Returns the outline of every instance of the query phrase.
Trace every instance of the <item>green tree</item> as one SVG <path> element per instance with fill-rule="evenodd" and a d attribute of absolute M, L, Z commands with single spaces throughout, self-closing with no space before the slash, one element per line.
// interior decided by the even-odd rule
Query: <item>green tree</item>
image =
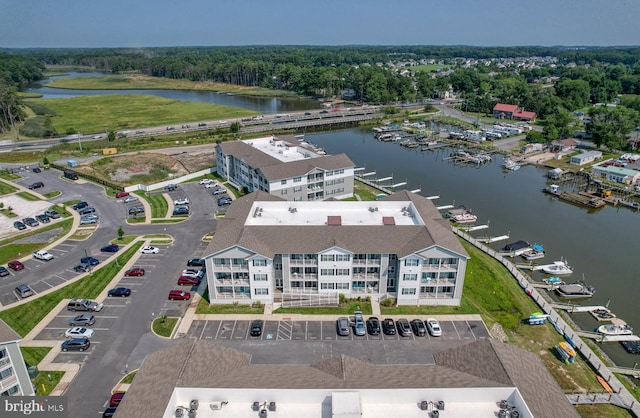
<path fill-rule="evenodd" d="M 230 128 L 230 132 L 234 134 L 236 134 L 240 132 L 241 127 L 240 123 L 236 121 L 236 122 L 231 123 Z"/>
<path fill-rule="evenodd" d="M 588 82 L 584 80 L 580 80 L 564 79 L 556 84 L 555 88 L 557 96 L 563 100 L 563 104 L 567 109 L 574 110 L 582 108 L 587 105 L 590 97 L 590 86 Z"/>
<path fill-rule="evenodd" d="M 123 236 L 124 236 L 125 232 L 121 226 L 120 226 L 117 231 L 118 239 L 121 240 L 122 240 Z"/>
<path fill-rule="evenodd" d="M 627 135 L 637 126 L 640 121 L 640 114 L 638 111 L 621 106 L 614 108 L 610 108 L 605 106 L 593 107 L 589 112 L 591 120 L 587 125 L 587 132 L 593 135 L 595 144 L 599 147 L 603 145 L 616 149 L 623 149 L 627 148 Z"/>
<path fill-rule="evenodd" d="M 108 141 L 111 142 L 115 140 L 116 138 L 116 133 L 113 131 L 108 131 L 107 136 Z"/>

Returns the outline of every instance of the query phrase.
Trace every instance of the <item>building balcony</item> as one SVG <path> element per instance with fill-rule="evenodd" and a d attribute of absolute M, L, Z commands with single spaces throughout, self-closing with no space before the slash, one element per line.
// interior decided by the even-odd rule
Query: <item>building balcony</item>
<path fill-rule="evenodd" d="M 240 293 L 222 292 L 218 292 L 216 296 L 215 295 L 215 299 L 251 299 L 251 295 L 246 293 Z"/>
<path fill-rule="evenodd" d="M 0 392 L 3 392 L 13 387 L 14 386 L 18 383 L 17 378 L 18 377 L 14 374 L 2 380 L 0 380 Z"/>
<path fill-rule="evenodd" d="M 6 365 L 11 364 L 11 362 L 9 358 L 7 357 L 0 359 L 0 370 L 2 370 Z"/>
<path fill-rule="evenodd" d="M 225 285 L 229 286 L 230 285 L 243 285 L 247 286 L 251 283 L 249 279 L 215 279 L 215 285 L 219 285 L 220 286 Z"/>
<path fill-rule="evenodd" d="M 353 273 L 351 277 L 352 280 L 356 280 L 363 281 L 367 280 L 370 281 L 379 281 L 381 275 L 378 273 Z"/>

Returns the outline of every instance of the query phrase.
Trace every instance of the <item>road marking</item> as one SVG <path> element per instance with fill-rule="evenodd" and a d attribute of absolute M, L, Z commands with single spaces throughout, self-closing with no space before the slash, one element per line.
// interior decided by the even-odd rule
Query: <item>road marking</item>
<path fill-rule="evenodd" d="M 457 330 L 457 327 L 455 325 L 455 321 L 452 321 L 452 324 L 456 333 L 458 337 L 458 339 L 462 339 L 461 338 Z"/>
<path fill-rule="evenodd" d="M 43 283 L 47 285 L 51 288 L 55 286 L 50 284 L 44 280 L 41 281 L 37 283 Z"/>
<path fill-rule="evenodd" d="M 103 304 L 104 307 L 112 307 L 123 308 L 128 306 L 126 305 L 117 305 L 107 304 Z"/>
<path fill-rule="evenodd" d="M 202 331 L 200 335 L 200 339 L 202 339 L 206 328 L 208 324 L 209 321 L 207 320 L 204 325 Z"/>

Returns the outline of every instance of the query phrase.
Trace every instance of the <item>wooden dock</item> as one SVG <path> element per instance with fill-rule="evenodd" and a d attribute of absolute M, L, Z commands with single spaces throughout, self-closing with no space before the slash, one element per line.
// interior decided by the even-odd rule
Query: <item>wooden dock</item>
<path fill-rule="evenodd" d="M 499 236 L 489 237 L 485 237 L 475 238 L 480 242 L 487 243 L 491 243 L 505 240 L 509 238 L 509 235 L 501 235 Z M 506 253 L 503 255 L 510 256 L 511 256 L 511 253 Z"/>

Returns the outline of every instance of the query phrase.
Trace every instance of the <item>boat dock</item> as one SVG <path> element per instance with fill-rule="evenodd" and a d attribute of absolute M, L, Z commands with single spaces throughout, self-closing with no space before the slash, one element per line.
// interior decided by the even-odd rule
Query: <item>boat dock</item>
<path fill-rule="evenodd" d="M 501 241 L 508 239 L 509 239 L 510 235 L 499 235 L 501 236 L 488 237 L 484 237 L 476 238 L 478 242 L 487 243 L 491 243 Z"/>
<path fill-rule="evenodd" d="M 590 312 L 598 310 L 609 310 L 604 306 L 585 306 L 572 304 L 562 303 L 552 303 L 551 306 L 556 309 L 564 310 L 570 313 Z"/>
<path fill-rule="evenodd" d="M 606 206 L 606 202 L 598 197 L 586 196 L 579 193 L 567 192 L 562 191 L 562 192 L 557 189 L 558 186 L 553 185 L 543 190 L 544 192 L 552 195 L 557 197 L 562 200 L 578 205 L 586 207 L 593 209 L 598 209 Z"/>

